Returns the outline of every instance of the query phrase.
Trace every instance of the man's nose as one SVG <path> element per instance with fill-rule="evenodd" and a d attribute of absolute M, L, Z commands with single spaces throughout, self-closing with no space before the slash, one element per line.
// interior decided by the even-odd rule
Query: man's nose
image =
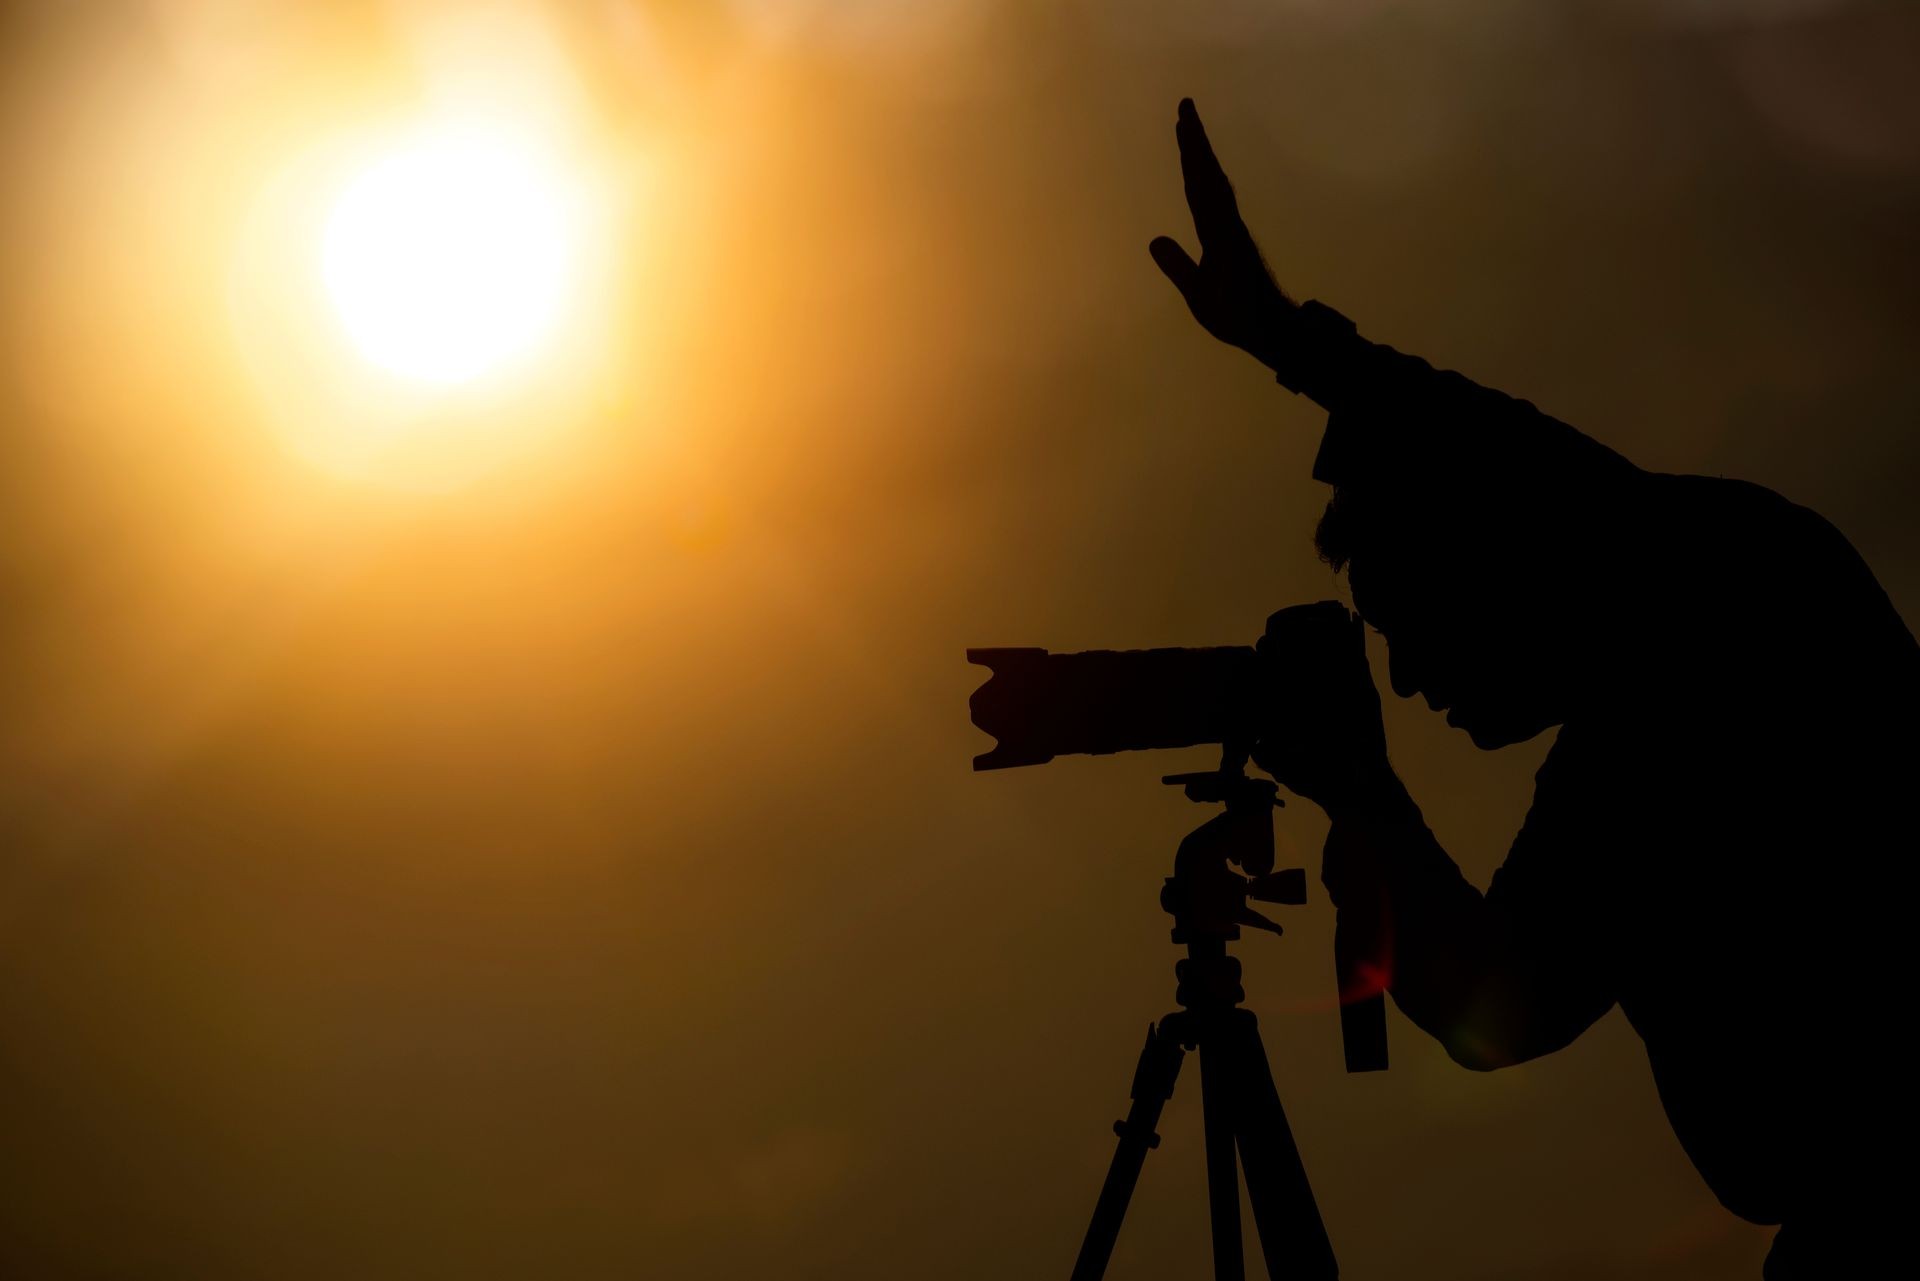
<path fill-rule="evenodd" d="M 1421 666 L 1406 644 L 1389 644 L 1389 670 L 1390 684 L 1397 697 L 1410 698 L 1420 691 L 1422 680 Z"/>

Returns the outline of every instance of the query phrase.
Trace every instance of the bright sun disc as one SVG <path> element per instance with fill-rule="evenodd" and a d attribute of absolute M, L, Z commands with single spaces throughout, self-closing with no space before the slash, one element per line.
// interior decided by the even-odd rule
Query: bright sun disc
<path fill-rule="evenodd" d="M 324 232 L 320 267 L 327 292 L 352 343 L 368 361 L 392 373 L 422 383 L 451 387 L 505 368 L 530 355 L 556 327 L 569 287 L 575 249 L 568 186 L 538 152 L 506 136 L 467 133 L 429 137 L 385 154 L 350 182 L 334 204 Z"/>

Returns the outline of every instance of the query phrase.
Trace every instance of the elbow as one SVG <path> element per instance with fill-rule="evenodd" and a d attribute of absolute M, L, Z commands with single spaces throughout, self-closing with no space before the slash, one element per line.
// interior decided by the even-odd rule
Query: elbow
<path fill-rule="evenodd" d="M 1455 1029 L 1443 1042 L 1449 1056 L 1459 1065 L 1475 1072 L 1489 1072 L 1523 1063 L 1548 1053 L 1558 1046 L 1532 1039 L 1511 1030 L 1486 1028 L 1469 1024 Z"/>
<path fill-rule="evenodd" d="M 1446 1050 L 1454 1062 L 1469 1070 L 1477 1072 L 1489 1072 L 1525 1061 L 1530 1056 L 1517 1053 L 1510 1047 L 1470 1036 L 1457 1036 L 1446 1041 Z"/>
<path fill-rule="evenodd" d="M 1397 1005 L 1442 1046 L 1454 1062 L 1475 1072 L 1488 1072 L 1521 1064 L 1548 1055 L 1566 1046 L 1611 1005 L 1611 1001 L 1580 993 L 1549 994 L 1500 980 L 1498 973 L 1478 982 L 1456 982 L 1441 988 L 1414 989 L 1404 981 L 1393 990 Z"/>
<path fill-rule="evenodd" d="M 1566 1046 L 1607 1007 L 1599 1002 L 1577 1007 L 1553 1005 L 1539 999 L 1521 999 L 1522 993 L 1484 989 L 1477 998 L 1454 1008 L 1453 1017 L 1432 1030 L 1455 1062 L 1472 1071 L 1488 1072 L 1521 1064 L 1550 1054 Z"/>
<path fill-rule="evenodd" d="M 1544 1048 L 1534 1045 L 1519 1020 L 1490 1008 L 1487 1002 L 1477 1001 L 1414 1004 L 1405 999 L 1401 991 L 1394 992 L 1401 1009 L 1439 1044 L 1456 1064 L 1475 1072 L 1489 1072 L 1521 1063 L 1542 1053 Z"/>

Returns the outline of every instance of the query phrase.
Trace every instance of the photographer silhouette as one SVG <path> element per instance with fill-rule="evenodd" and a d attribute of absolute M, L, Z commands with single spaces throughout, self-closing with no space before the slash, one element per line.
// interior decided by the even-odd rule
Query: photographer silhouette
<path fill-rule="evenodd" d="M 1901 1022 L 1914 971 L 1908 944 L 1920 649 L 1862 559 L 1827 521 L 1761 487 L 1728 479 L 1649 473 L 1533 406 L 1359 337 L 1345 317 L 1317 303 L 1294 304 L 1269 274 L 1190 100 L 1181 102 L 1176 133 L 1201 259 L 1162 237 L 1149 250 L 1208 333 L 1248 352 L 1331 414 L 1313 473 L 1335 489 L 1317 536 L 1322 556 L 1347 574 L 1358 618 L 1327 602 L 1274 614 L 1260 649 L 1272 664 L 1275 733 L 1254 760 L 1332 817 L 1322 876 L 1340 912 L 1341 950 L 1412 1020 L 1468 1068 L 1492 1070 L 1561 1049 L 1617 1003 L 1643 1040 L 1665 1109 L 1682 1144 L 1723 1205 L 1745 1219 L 1781 1226 L 1765 1269 L 1767 1279 L 1863 1274 L 1897 1257 L 1914 1141 Z M 1560 726 L 1521 833 L 1484 895 L 1458 873 L 1390 764 L 1360 619 L 1385 636 L 1396 695 L 1420 695 L 1487 750 Z"/>

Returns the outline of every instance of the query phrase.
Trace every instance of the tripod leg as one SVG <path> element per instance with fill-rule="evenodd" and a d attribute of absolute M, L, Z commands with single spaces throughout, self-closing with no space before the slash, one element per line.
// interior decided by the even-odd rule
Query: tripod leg
<path fill-rule="evenodd" d="M 1229 1031 L 1229 1025 L 1217 1017 L 1206 1020 L 1200 1048 L 1205 1148 L 1215 1281 L 1243 1281 L 1244 1268 L 1240 1218 L 1239 1173 L 1235 1155 L 1236 1111 L 1238 1105 L 1232 1043 L 1221 1036 Z"/>
<path fill-rule="evenodd" d="M 1270 1277 L 1296 1281 L 1330 1281 L 1338 1275 L 1338 1266 L 1282 1106 L 1252 1011 L 1235 1009 L 1224 1023 L 1222 1037 L 1235 1075 L 1239 1148 L 1255 1222 Z"/>
<path fill-rule="evenodd" d="M 1170 1098 L 1185 1053 L 1179 1039 L 1164 1024 L 1149 1028 L 1146 1043 L 1140 1055 L 1131 1091 L 1132 1104 L 1125 1120 L 1114 1123 L 1118 1144 L 1072 1273 L 1072 1281 L 1100 1281 L 1104 1274 L 1147 1152 L 1160 1142 L 1154 1131 L 1164 1104 Z"/>

